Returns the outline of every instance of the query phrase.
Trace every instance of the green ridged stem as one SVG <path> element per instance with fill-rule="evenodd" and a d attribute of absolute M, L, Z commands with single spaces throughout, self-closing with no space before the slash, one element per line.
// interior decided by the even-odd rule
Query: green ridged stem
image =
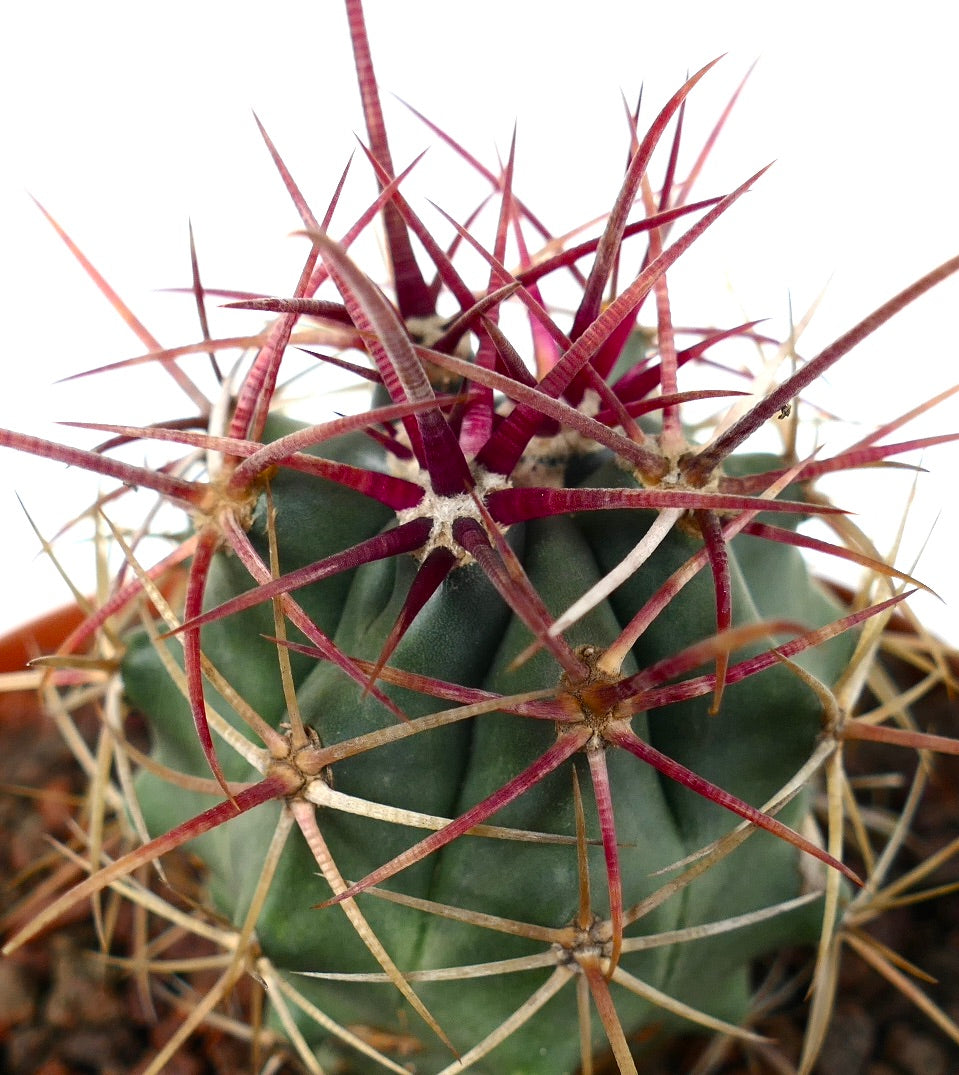
<path fill-rule="evenodd" d="M 821 728 L 818 698 L 788 668 L 778 667 L 728 687 L 719 716 L 708 715 L 709 697 L 635 716 L 633 730 L 674 759 L 757 806 L 793 775 L 811 754 Z M 384 804 L 454 817 L 515 776 L 556 740 L 552 723 L 494 713 L 411 737 L 335 764 L 334 789 Z M 531 638 L 475 564 L 455 570 L 418 616 L 389 662 L 397 668 L 507 694 L 558 685 L 559 669 L 545 650 L 514 672 L 508 666 Z M 523 921 L 563 928 L 577 912 L 576 848 L 463 838 L 388 880 L 389 889 Z M 658 888 L 663 879 L 651 875 L 735 827 L 733 815 L 661 776 L 623 750 L 606 750 L 627 908 Z M 622 968 L 689 1004 L 728 1020 L 741 1021 L 749 1004 L 749 962 L 777 945 L 815 937 L 818 904 L 720 937 L 623 955 Z M 293 833 L 255 931 L 264 952 L 284 974 L 301 970 L 378 971 L 379 967 L 353 932 L 341 907 L 311 909 L 331 894 L 298 832 Z M 510 528 L 509 541 L 551 613 L 556 616 L 626 555 L 654 515 L 613 510 L 542 520 Z M 801 891 L 796 850 L 760 832 L 698 880 L 627 931 L 629 937 L 726 918 L 789 899 Z M 272 483 L 283 569 L 290 570 L 368 537 L 390 523 L 389 511 L 324 481 L 281 473 Z M 372 564 L 296 593 L 311 616 L 350 656 L 376 660 L 418 566 L 407 556 Z M 484 962 L 544 951 L 544 944 L 439 918 L 366 895 L 358 901 L 375 932 L 402 971 Z M 797 550 L 741 536 L 730 547 L 735 623 L 785 616 L 816 627 L 836 617 L 837 609 L 812 581 Z M 203 651 L 265 719 L 278 726 L 285 716 L 275 648 L 261 637 L 274 631 L 269 603 L 203 629 Z M 510 1015 L 550 973 L 540 970 L 462 982 L 418 983 L 414 988 L 463 1052 Z M 239 924 L 252 896 L 280 806 L 272 804 L 220 827 L 191 845 L 209 866 L 212 897 L 220 912 Z M 123 667 L 127 696 L 149 718 L 157 760 L 206 777 L 207 765 L 194 741 L 188 706 L 173 686 L 147 641 L 132 644 Z M 452 1057 L 389 985 L 332 983 L 296 977 L 293 983 L 334 1019 L 421 1038 L 416 1071 L 439 1072 Z M 557 1075 L 577 1069 L 580 1051 L 574 990 L 566 988 L 474 1070 L 491 1075 Z M 327 745 L 395 722 L 385 708 L 332 665 L 292 655 L 299 708 Z M 572 644 L 608 645 L 665 578 L 700 547 L 697 539 L 676 528 L 642 569 L 566 634 Z M 354 882 L 423 837 L 423 831 L 324 809 L 318 821 L 342 875 Z M 639 640 L 623 673 L 645 666 L 715 632 L 715 600 L 708 568 L 691 581 Z M 569 763 L 492 817 L 491 823 L 571 835 L 576 831 Z M 141 804 L 153 832 L 163 831 L 211 804 L 210 797 L 181 793 L 144 771 L 137 781 Z M 627 1034 L 677 1021 L 614 984 L 617 1008 Z M 834 682 L 850 656 L 851 640 L 841 639 L 803 656 L 802 663 L 826 682 Z M 207 597 L 211 606 L 250 586 L 233 558 L 218 553 Z M 631 478 L 600 452 L 572 466 L 583 485 L 629 485 Z M 382 1070 L 351 1050 L 339 1048 L 305 1017 L 300 1027 L 323 1058 L 349 1057 L 349 1072 Z M 446 703 L 396 687 L 383 687 L 410 718 L 446 708 Z M 589 849 L 594 909 L 608 915 L 602 847 Z M 576 757 L 590 837 L 600 835 L 585 756 Z M 337 458 L 369 465 L 368 442 L 359 437 L 335 446 Z M 220 748 L 223 769 L 231 779 L 255 779 L 248 766 Z M 778 816 L 799 825 L 809 805 L 801 794 Z M 262 508 L 251 534 L 266 555 Z M 597 1022 L 594 1046 L 606 1040 Z M 763 469 L 768 458 L 740 466 Z"/>

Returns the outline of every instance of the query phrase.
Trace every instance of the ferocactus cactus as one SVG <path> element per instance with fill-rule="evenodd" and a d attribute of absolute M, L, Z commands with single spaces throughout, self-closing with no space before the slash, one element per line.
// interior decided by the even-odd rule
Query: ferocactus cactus
<path fill-rule="evenodd" d="M 862 443 L 828 458 L 754 452 L 746 442 L 766 423 L 794 423 L 791 406 L 809 384 L 894 313 L 959 268 L 954 258 L 890 301 L 759 399 L 725 387 L 681 388 L 680 379 L 731 337 L 753 345 L 754 325 L 713 332 L 679 350 L 670 317 L 666 272 L 758 177 L 725 196 L 694 202 L 675 176 L 678 125 L 666 177 L 654 193 L 648 162 L 707 67 L 682 86 L 635 144 L 620 193 L 598 237 L 560 249 L 512 190 L 512 160 L 489 178 L 500 207 L 489 247 L 458 223 L 456 244 L 479 251 L 490 271 L 477 291 L 406 200 L 389 151 L 358 2 L 347 4 L 380 196 L 339 240 L 314 216 L 266 139 L 301 216 L 310 251 L 293 296 L 244 298 L 231 305 L 276 313 L 252 358 L 198 421 L 157 427 L 99 426 L 114 439 L 92 453 L 5 432 L 3 442 L 148 489 L 188 512 L 191 531 L 158 566 L 140 566 L 136 534 L 114 533 L 128 563 L 111 595 L 66 644 L 60 658 L 108 635 L 125 703 L 146 717 L 153 746 L 126 787 L 128 820 L 146 841 L 66 894 L 13 941 L 21 944 L 73 902 L 90 896 L 186 840 L 208 870 L 209 912 L 229 954 L 218 986 L 186 1024 L 188 1030 L 248 970 L 266 985 L 272 1022 L 313 1070 L 522 1073 L 590 1072 L 593 1055 L 610 1048 L 622 1073 L 648 1041 L 688 1024 L 749 1040 L 750 966 L 757 955 L 824 936 L 861 879 L 818 839 L 810 805 L 818 771 L 837 751 L 848 716 L 834 700 L 868 624 L 902 600 L 900 592 L 858 609 L 843 608 L 810 576 L 801 550 L 811 547 L 868 566 L 887 581 L 912 580 L 850 545 L 804 537 L 797 524 L 815 515 L 841 528 L 842 513 L 811 491 L 820 474 L 879 462 L 928 442 Z M 285 417 L 278 392 L 284 355 L 295 338 L 369 385 L 369 409 L 311 426 Z M 380 216 L 394 285 L 388 297 L 350 257 L 350 243 Z M 134 439 L 186 445 L 189 455 L 152 470 L 115 460 L 109 449 Z M 572 277 L 581 297 L 570 318 L 551 312 L 543 292 L 558 273 Z M 689 407 L 713 398 L 724 411 L 706 436 L 683 423 Z M 499 322 L 507 306 L 529 318 L 525 342 L 513 342 Z M 645 241 L 639 271 L 617 288 L 622 252 Z M 157 583 L 185 570 L 183 601 L 169 602 Z M 140 628 L 117 632 L 115 624 L 149 600 Z M 656 333 L 639 326 L 646 300 L 655 307 Z M 414 250 L 414 237 L 436 273 L 429 281 Z"/>

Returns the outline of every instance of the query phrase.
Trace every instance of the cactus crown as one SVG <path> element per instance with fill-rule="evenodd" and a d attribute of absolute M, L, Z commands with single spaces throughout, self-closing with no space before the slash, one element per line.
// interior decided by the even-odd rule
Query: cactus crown
<path fill-rule="evenodd" d="M 810 787 L 824 766 L 839 781 L 841 743 L 861 733 L 850 715 L 884 621 L 917 581 L 865 551 L 844 514 L 811 489 L 819 475 L 881 463 L 947 437 L 888 442 L 911 413 L 834 455 L 796 456 L 797 401 L 809 385 L 904 306 L 959 269 L 959 257 L 939 266 L 760 395 L 740 391 L 716 357 L 720 343 L 767 344 L 754 323 L 701 332 L 682 347 L 670 314 L 667 272 L 762 174 L 723 196 L 692 200 L 705 154 L 682 181 L 677 172 L 685 102 L 710 67 L 693 74 L 643 132 L 633 116 L 629 162 L 615 204 L 593 238 L 558 241 L 513 189 L 513 151 L 495 172 L 437 131 L 487 182 L 498 210 L 491 238 L 453 220 L 455 243 L 444 250 L 407 199 L 391 157 L 359 3 L 347 4 L 378 196 L 350 227 L 331 237 L 340 187 L 320 217 L 310 209 L 265 131 L 260 130 L 302 220 L 309 252 L 291 296 L 234 296 L 229 306 L 275 314 L 239 374 L 221 379 L 222 398 L 206 401 L 181 358 L 235 348 L 234 339 L 152 354 L 200 407 L 200 415 L 162 426 L 95 425 L 112 438 L 93 453 L 4 431 L 0 441 L 149 490 L 188 511 L 191 531 L 158 564 L 141 565 L 136 534 L 113 533 L 126 562 L 107 596 L 65 643 L 48 681 L 68 695 L 90 670 L 77 656 L 95 645 L 150 725 L 154 749 L 130 783 L 130 748 L 117 752 L 129 823 L 145 841 L 58 899 L 10 942 L 21 945 L 73 903 L 112 885 L 131 891 L 133 870 L 191 839 L 210 870 L 213 907 L 230 925 L 191 918 L 230 953 L 221 980 L 152 1070 L 246 970 L 265 983 L 273 1020 L 312 1071 L 343 1062 L 348 1070 L 546 1072 L 593 1069 L 595 1052 L 610 1049 L 621 1072 L 635 1071 L 636 1035 L 690 1021 L 748 1046 L 749 960 L 786 940 L 821 938 L 818 1010 L 802 1064 L 808 1071 L 821 1038 L 840 911 L 862 881 L 842 859 L 842 814 L 831 814 L 826 848 L 810 830 Z M 292 422 L 281 410 L 283 361 L 294 343 L 368 386 L 368 409 L 315 424 Z M 887 591 L 873 602 L 842 609 L 806 573 L 800 550 L 813 549 L 867 567 Z M 388 294 L 350 258 L 350 247 L 377 219 L 384 230 L 392 286 Z M 148 439 L 186 448 L 155 469 L 124 463 L 113 450 Z M 559 275 L 575 281 L 579 301 L 569 316 L 553 311 L 544 293 Z M 747 441 L 770 423 L 785 433 L 779 454 L 746 452 Z M 460 274 L 458 251 L 478 253 L 489 270 L 479 285 Z M 796 526 L 816 515 L 836 530 L 835 543 L 806 536 Z M 709 399 L 721 410 L 705 435 L 687 417 Z M 524 343 L 506 332 L 507 310 L 526 318 Z M 655 185 L 649 162 L 664 145 L 668 164 Z M 639 268 L 624 286 L 623 267 L 636 249 Z M 122 629 L 139 608 L 142 631 Z"/>

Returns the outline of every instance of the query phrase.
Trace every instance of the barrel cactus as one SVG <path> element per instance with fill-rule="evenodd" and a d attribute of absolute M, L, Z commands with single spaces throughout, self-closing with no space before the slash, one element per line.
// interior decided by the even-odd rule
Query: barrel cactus
<path fill-rule="evenodd" d="M 224 939 L 223 975 L 156 1061 L 154 1070 L 246 972 L 266 987 L 269 1023 L 312 1071 L 540 1073 L 589 1072 L 605 1050 L 624 1073 L 663 1036 L 689 1026 L 750 1041 L 751 967 L 757 955 L 823 937 L 860 884 L 832 833 L 825 848 L 811 812 L 817 774 L 838 749 L 847 716 L 834 701 L 874 622 L 900 602 L 910 579 L 843 539 L 842 514 L 811 487 L 818 475 L 882 462 L 927 442 L 862 442 L 834 456 L 798 456 L 793 435 L 801 392 L 884 321 L 959 267 L 955 258 L 891 300 L 777 385 L 748 393 L 708 363 L 721 340 L 755 347 L 755 325 L 716 330 L 679 349 L 670 316 L 667 271 L 758 177 L 725 196 L 693 201 L 674 173 L 681 110 L 706 68 L 669 99 L 644 137 L 633 128 L 631 158 L 616 202 L 595 239 L 558 245 L 512 190 L 511 160 L 496 174 L 459 152 L 489 179 L 500 205 L 488 244 L 457 223 L 455 249 L 443 249 L 407 200 L 391 159 L 358 2 L 347 3 L 379 197 L 340 239 L 330 237 L 331 212 L 314 217 L 268 137 L 267 145 L 301 214 L 308 255 L 292 296 L 233 298 L 231 305 L 275 314 L 247 362 L 197 420 L 145 428 L 99 425 L 112 439 L 95 453 L 5 432 L 2 441 L 149 490 L 188 513 L 189 530 L 157 565 L 143 565 L 137 548 L 150 527 L 113 531 L 125 563 L 110 594 L 65 644 L 54 674 L 98 638 L 126 706 L 145 717 L 153 747 L 124 781 L 126 822 L 143 842 L 65 894 L 11 942 L 18 946 L 76 901 L 129 881 L 136 868 L 187 842 L 206 868 L 209 903 L 192 917 Z M 280 388 L 285 357 L 296 341 L 367 388 L 365 408 L 334 418 L 317 398 L 313 424 L 287 416 Z M 808 572 L 806 547 L 868 566 L 889 592 L 868 607 L 844 608 Z M 393 285 L 388 295 L 352 258 L 349 247 L 377 216 L 384 229 Z M 131 465 L 110 453 L 128 442 L 163 441 L 189 449 L 154 468 Z M 579 288 L 572 316 L 556 313 L 545 296 L 561 274 Z M 654 194 L 648 164 L 672 128 L 672 162 Z M 486 280 L 467 283 L 456 264 L 463 247 L 486 259 Z M 817 516 L 837 529 L 835 543 L 804 535 L 798 524 Z M 752 448 L 757 433 L 781 433 L 782 450 Z M 639 267 L 625 288 L 616 284 L 635 245 Z M 720 414 L 709 427 L 692 420 L 710 406 Z M 236 345 L 205 339 L 194 354 Z M 655 332 L 639 321 L 647 304 L 655 311 Z M 186 386 L 190 374 L 157 354 Z M 413 239 L 432 263 L 428 280 Z"/>

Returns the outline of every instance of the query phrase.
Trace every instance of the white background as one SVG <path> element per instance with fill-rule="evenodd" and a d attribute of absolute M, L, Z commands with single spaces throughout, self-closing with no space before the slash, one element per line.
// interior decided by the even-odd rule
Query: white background
<path fill-rule="evenodd" d="M 707 325 L 767 316 L 782 332 L 790 300 L 800 315 L 829 283 L 818 314 L 799 349 L 809 357 L 875 306 L 959 249 L 959 164 L 954 135 L 959 92 L 952 18 L 942 3 L 657 3 L 594 1 L 579 7 L 540 3 L 367 0 L 366 13 L 398 168 L 433 140 L 389 93 L 420 108 L 494 168 L 518 120 L 517 190 L 558 233 L 609 207 L 623 171 L 626 132 L 622 94 L 632 102 L 644 82 L 646 124 L 688 73 L 721 53 L 728 55 L 694 92 L 688 114 L 688 145 L 695 147 L 752 61 L 759 60 L 698 191 L 700 196 L 725 192 L 775 157 L 775 167 L 695 249 L 671 280 L 676 321 Z M 343 10 L 338 0 L 137 4 L 91 2 L 20 5 L 7 22 L 0 76 L 4 117 L 0 212 L 4 373 L 0 425 L 89 445 L 97 439 L 49 424 L 66 418 L 137 421 L 168 418 L 186 409 L 160 372 L 142 370 L 55 386 L 56 379 L 145 350 L 86 279 L 29 199 L 28 190 L 56 216 L 154 334 L 167 346 L 199 338 L 190 299 L 158 290 L 189 283 L 187 219 L 193 220 L 205 284 L 289 294 L 304 253 L 303 240 L 289 237 L 299 223 L 253 124 L 251 108 L 263 121 L 319 216 L 362 127 Z M 863 425 L 892 417 L 957 381 L 959 281 L 952 279 L 857 350 L 817 390 L 817 401 Z M 0 631 L 67 598 L 67 591 L 41 557 L 13 494 L 18 492 L 46 534 L 91 499 L 97 484 L 59 465 L 2 452 L 0 508 L 5 530 Z M 933 627 L 959 643 L 956 482 L 959 450 L 930 450 L 898 564 L 907 570 L 942 512 L 917 570 L 948 602 L 915 599 L 914 606 Z M 910 485 L 885 473 L 846 481 L 840 494 L 888 548 Z M 475 194 L 448 150 L 430 151 L 407 192 L 427 215 L 426 195 L 462 217 Z M 909 430 L 910 435 L 959 429 L 959 406 L 953 401 Z M 218 313 L 212 331 L 228 335 L 252 327 L 248 315 Z M 65 554 L 73 572 L 90 566 L 90 549 L 76 546 Z M 366 197 L 374 188 L 359 159 L 353 179 Z"/>

